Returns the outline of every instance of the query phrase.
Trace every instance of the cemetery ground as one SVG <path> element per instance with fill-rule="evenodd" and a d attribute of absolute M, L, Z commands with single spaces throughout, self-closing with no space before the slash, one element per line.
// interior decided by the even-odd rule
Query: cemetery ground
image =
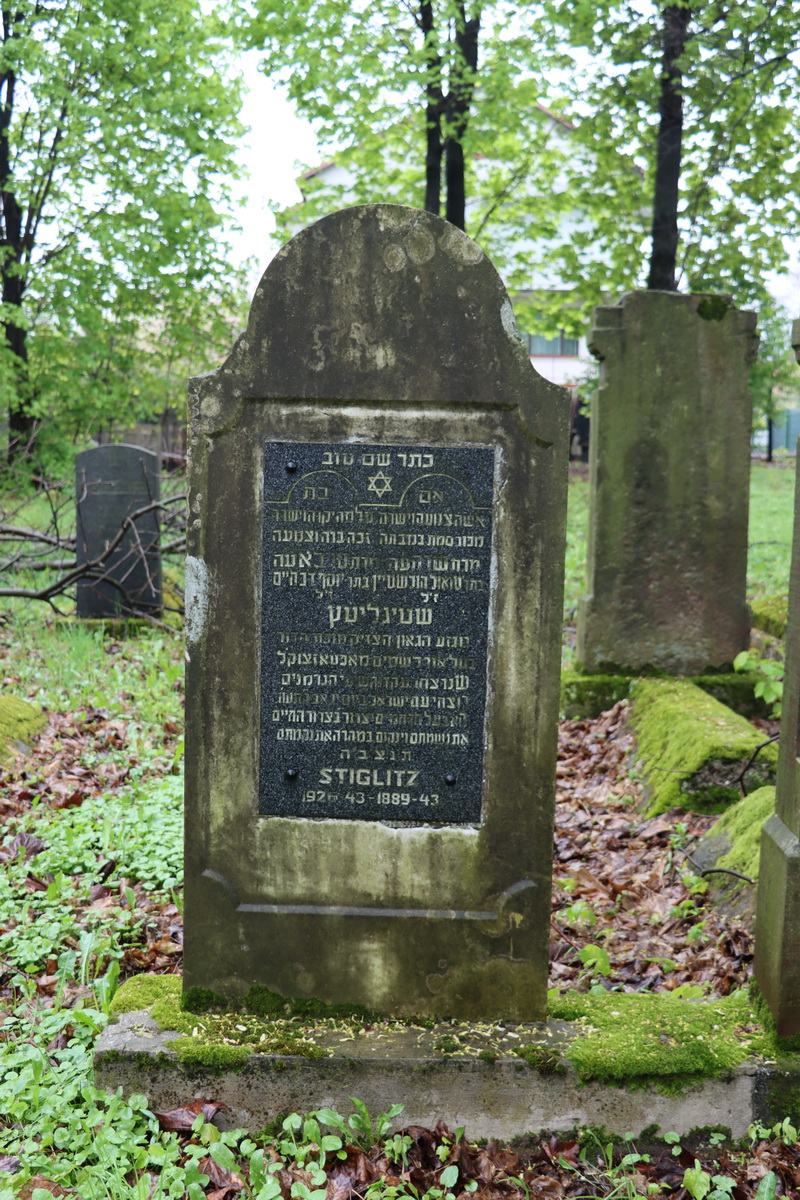
<path fill-rule="evenodd" d="M 321 1114 L 304 1122 L 297 1116 L 261 1137 L 216 1129 L 214 1097 L 168 1114 L 150 1114 L 144 1097 L 109 1096 L 92 1086 L 91 1047 L 108 1018 L 118 982 L 135 975 L 178 976 L 181 958 L 183 646 L 177 633 L 157 628 L 124 640 L 84 627 L 49 623 L 43 611 L 9 605 L 0 633 L 2 691 L 40 704 L 48 719 L 41 733 L 30 735 L 30 754 L 8 757 L 0 777 L 0 1003 L 0 1197 L 183 1197 L 342 1200 L 354 1191 L 371 1199 L 467 1197 L 675 1195 L 703 1198 L 797 1195 L 800 1184 L 798 1134 L 789 1121 L 779 1130 L 752 1127 L 746 1143 L 733 1147 L 720 1132 L 689 1148 L 665 1136 L 647 1155 L 632 1145 L 612 1147 L 599 1130 L 542 1136 L 515 1147 L 476 1147 L 446 1124 L 386 1135 L 403 1123 L 401 1114 Z M 646 818 L 622 702 L 595 720 L 563 721 L 560 730 L 551 960 L 554 1011 L 585 1008 L 599 1024 L 610 994 L 619 1009 L 629 992 L 673 993 L 653 1003 L 681 1005 L 700 995 L 717 995 L 733 1040 L 716 1048 L 721 1056 L 744 1046 L 768 1056 L 774 1048 L 748 997 L 753 934 L 746 916 L 718 904 L 691 850 L 716 819 L 682 811 Z M 785 595 L 789 572 L 794 472 L 786 466 L 754 466 L 748 585 L 751 599 Z M 356 1018 L 300 1007 L 256 1022 L 244 1014 L 226 1029 L 226 1042 L 311 1049 L 313 1028 L 345 1026 Z M 574 606 L 582 585 L 587 481 L 576 473 L 570 488 L 565 653 L 569 662 Z M 513 1042 L 500 1027 L 488 1031 L 484 1056 L 513 1054 Z M 460 1051 L 457 1026 L 440 1047 L 442 1055 Z M 681 1047 L 666 1033 L 664 1072 Z M 632 1068 L 620 1055 L 619 1076 Z"/>

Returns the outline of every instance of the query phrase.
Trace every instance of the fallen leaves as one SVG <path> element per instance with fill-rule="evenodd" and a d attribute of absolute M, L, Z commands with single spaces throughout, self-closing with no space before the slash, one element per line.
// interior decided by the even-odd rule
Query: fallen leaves
<path fill-rule="evenodd" d="M 642 786 L 630 769 L 632 738 L 626 726 L 627 704 L 624 700 L 595 720 L 561 722 L 559 737 L 550 982 L 553 987 L 586 989 L 594 982 L 628 991 L 665 991 L 688 983 L 725 995 L 748 981 L 753 956 L 751 932 L 739 922 L 728 922 L 714 910 L 682 851 L 710 828 L 716 818 L 675 811 L 645 820 L 637 810 L 644 800 Z M 609 959 L 609 974 L 597 976 L 585 967 L 580 951 L 599 942 Z"/>

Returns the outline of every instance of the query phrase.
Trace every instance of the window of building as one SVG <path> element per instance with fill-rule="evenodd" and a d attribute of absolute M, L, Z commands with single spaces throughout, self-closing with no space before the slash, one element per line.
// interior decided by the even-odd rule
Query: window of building
<path fill-rule="evenodd" d="M 558 335 L 552 338 L 548 338 L 540 335 L 523 333 L 523 338 L 530 356 L 578 357 L 578 338 L 567 337 L 562 330 Z"/>

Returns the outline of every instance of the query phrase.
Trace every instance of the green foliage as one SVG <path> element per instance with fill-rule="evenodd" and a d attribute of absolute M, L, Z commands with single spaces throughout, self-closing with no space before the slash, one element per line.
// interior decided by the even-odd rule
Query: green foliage
<path fill-rule="evenodd" d="M 763 425 L 767 419 L 774 418 L 779 410 L 800 405 L 800 375 L 791 345 L 791 316 L 785 311 L 780 309 L 772 299 L 766 298 L 761 305 L 759 313 L 759 332 L 760 338 L 757 360 L 749 367 L 749 386 L 753 401 L 753 427 Z"/>
<path fill-rule="evenodd" d="M 780 659 L 763 656 L 751 650 L 740 652 L 733 661 L 735 671 L 754 673 L 757 677 L 754 687 L 754 695 L 770 706 L 773 716 L 780 717 L 783 688 L 784 662 Z"/>
<path fill-rule="evenodd" d="M 2 318 L 11 344 L 0 345 L 0 392 L 29 419 L 41 424 L 39 454 L 51 460 L 57 441 L 79 438 L 98 426 L 128 423 L 173 404 L 180 409 L 187 362 L 208 365 L 230 340 L 229 320 L 235 308 L 226 244 L 218 229 L 231 208 L 229 183 L 237 174 L 234 153 L 239 135 L 240 88 L 230 69 L 229 32 L 221 6 L 181 0 L 164 5 L 151 0 L 101 0 L 87 7 L 78 0 L 22 0 L 6 18 L 0 52 L 4 120 L 0 129 L 0 179 L 5 195 L 0 265 L 4 286 Z"/>
<path fill-rule="evenodd" d="M 768 271 L 785 269 L 784 236 L 794 236 L 800 184 L 800 163 L 797 158 L 800 65 L 796 57 L 796 13 L 792 0 L 724 6 L 704 0 L 690 5 L 689 37 L 679 61 L 684 118 L 678 209 L 680 282 L 687 291 L 732 293 L 738 303 L 761 299 Z M 577 149 L 564 178 L 577 210 L 589 216 L 558 248 L 559 270 L 565 285 L 598 295 L 626 290 L 633 276 L 641 279 L 646 224 L 652 204 L 662 68 L 663 4 L 619 0 L 573 5 L 546 0 L 549 20 L 543 27 L 553 63 L 560 61 L 566 43 L 576 51 L 568 69 L 553 79 L 570 100 L 563 110 L 576 126 L 570 140 Z M 645 209 L 633 202 L 634 177 L 649 200 Z M 630 167 L 620 172 L 620 152 L 628 156 Z"/>

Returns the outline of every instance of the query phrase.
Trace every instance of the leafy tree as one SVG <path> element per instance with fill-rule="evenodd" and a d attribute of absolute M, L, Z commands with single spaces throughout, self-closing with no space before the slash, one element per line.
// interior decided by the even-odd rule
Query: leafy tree
<path fill-rule="evenodd" d="M 791 345 L 791 316 L 770 300 L 766 300 L 762 305 L 759 314 L 759 326 L 760 338 L 758 358 L 751 366 L 749 372 L 749 384 L 753 402 L 754 426 L 764 422 L 768 433 L 767 460 L 772 461 L 773 444 L 772 439 L 772 423 L 779 412 L 789 407 L 800 406 L 800 375 Z"/>
<path fill-rule="evenodd" d="M 800 163 L 797 156 L 800 61 L 797 52 L 797 12 L 793 0 L 746 0 L 730 5 L 717 0 L 679 0 L 667 5 L 639 0 L 580 0 L 570 7 L 548 0 L 552 29 L 550 53 L 561 54 L 564 40 L 577 52 L 577 68 L 560 79 L 571 96 L 576 141 L 594 150 L 581 161 L 582 197 L 590 201 L 588 212 L 616 222 L 624 238 L 631 215 L 627 197 L 614 194 L 614 153 L 625 152 L 643 173 L 652 199 L 651 244 L 647 282 L 649 288 L 732 291 L 739 300 L 753 301 L 762 293 L 765 275 L 785 264 L 784 236 L 796 234 L 800 183 Z M 574 277 L 580 264 L 592 274 L 604 263 L 605 239 L 594 246 L 590 232 L 576 243 L 577 254 L 566 254 L 568 277 Z M 613 275 L 607 279 L 613 291 L 617 282 Z"/>
<path fill-rule="evenodd" d="M 2 8 L 2 43 L 0 47 L 0 314 L 5 336 L 0 352 L 0 389 L 10 411 L 10 455 L 20 453 L 54 418 L 77 431 L 109 411 L 122 420 L 134 417 L 171 391 L 170 370 L 193 346 L 196 366 L 203 363 L 221 332 L 218 314 L 230 308 L 230 274 L 218 228 L 228 201 L 228 182 L 236 173 L 232 157 L 238 133 L 239 85 L 230 78 L 227 27 L 220 14 L 199 0 L 19 0 Z"/>
<path fill-rule="evenodd" d="M 252 46 L 265 50 L 263 69 L 283 79 L 300 112 L 317 124 L 322 145 L 335 147 L 337 159 L 352 170 L 356 181 L 350 198 L 360 199 L 363 186 L 370 199 L 398 197 L 439 215 L 444 184 L 444 216 L 460 228 L 465 228 L 469 162 L 488 123 L 496 133 L 520 115 L 508 102 L 514 81 L 531 63 L 530 19 L 534 7 L 525 0 L 518 5 L 480 0 L 355 0 L 250 0 L 248 38 Z M 479 129 L 474 133 L 476 112 L 480 115 Z"/>

